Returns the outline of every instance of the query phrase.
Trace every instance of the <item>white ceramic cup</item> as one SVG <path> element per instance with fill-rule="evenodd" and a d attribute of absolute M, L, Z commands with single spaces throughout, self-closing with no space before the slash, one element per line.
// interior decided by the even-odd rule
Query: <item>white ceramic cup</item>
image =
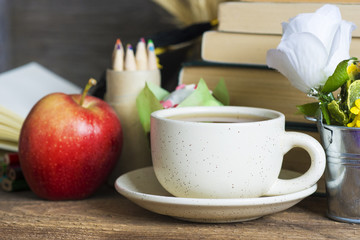
<path fill-rule="evenodd" d="M 323 148 L 317 140 L 303 133 L 285 131 L 285 118 L 282 113 L 267 109 L 244 107 L 220 106 L 222 107 L 186 107 L 161 110 L 151 113 L 151 151 L 154 170 L 157 178 L 162 186 L 170 193 L 178 197 L 201 198 L 246 198 L 270 195 L 278 195 L 292 193 L 306 189 L 314 185 L 321 177 L 325 168 L 325 154 Z M 286 180 L 278 178 L 282 165 L 283 155 L 294 147 L 300 147 L 306 150 L 311 158 L 311 165 L 307 172 L 297 178 Z M 194 121 L 187 118 L 194 117 L 210 121 L 217 116 L 220 123 Z M 244 122 L 236 122 L 246 118 L 250 118 Z M 229 118 L 231 122 L 227 124 Z M 227 119 L 223 119 L 225 115 Z"/>

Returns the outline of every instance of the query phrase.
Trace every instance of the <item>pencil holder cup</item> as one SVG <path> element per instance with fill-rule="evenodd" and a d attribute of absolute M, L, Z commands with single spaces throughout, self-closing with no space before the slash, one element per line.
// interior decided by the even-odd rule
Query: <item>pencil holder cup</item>
<path fill-rule="evenodd" d="M 161 81 L 160 70 L 128 71 L 115 71 L 108 69 L 106 73 L 106 89 L 105 99 L 115 110 L 121 122 L 123 133 L 123 147 L 121 155 L 109 179 L 109 184 L 113 184 L 118 176 L 129 171 L 152 165 L 149 140 L 142 127 L 139 118 L 136 106 L 136 99 L 138 95 L 145 86 L 145 82 L 151 82 L 160 86 Z"/>

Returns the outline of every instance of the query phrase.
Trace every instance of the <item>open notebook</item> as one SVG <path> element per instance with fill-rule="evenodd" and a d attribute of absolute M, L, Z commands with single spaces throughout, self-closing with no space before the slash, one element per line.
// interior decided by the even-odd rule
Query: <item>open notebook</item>
<path fill-rule="evenodd" d="M 68 94 L 81 92 L 81 88 L 61 77 L 55 74 L 39 64 L 34 62 L 32 62 L 22 66 L 0 74 L 0 149 L 12 151 L 18 151 L 18 141 L 21 127 L 24 120 L 36 102 L 49 93 L 58 92 L 63 92 Z"/>

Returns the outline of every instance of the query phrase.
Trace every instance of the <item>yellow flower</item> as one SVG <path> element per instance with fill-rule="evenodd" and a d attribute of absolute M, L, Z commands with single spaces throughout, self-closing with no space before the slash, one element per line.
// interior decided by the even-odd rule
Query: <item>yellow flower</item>
<path fill-rule="evenodd" d="M 357 99 L 355 102 L 355 106 L 350 109 L 350 112 L 354 114 L 355 116 L 354 120 L 350 123 L 347 124 L 348 127 L 360 127 L 360 99 Z"/>
<path fill-rule="evenodd" d="M 350 64 L 348 65 L 347 69 L 347 73 L 350 79 L 353 80 L 359 79 L 360 69 L 360 62 L 358 61 L 349 61 Z"/>

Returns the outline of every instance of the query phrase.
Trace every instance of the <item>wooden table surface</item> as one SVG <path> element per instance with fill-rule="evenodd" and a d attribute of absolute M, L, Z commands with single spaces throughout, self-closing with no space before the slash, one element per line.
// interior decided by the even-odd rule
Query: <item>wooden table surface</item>
<path fill-rule="evenodd" d="M 256 220 L 241 223 L 209 224 L 193 223 L 182 221 L 169 217 L 150 212 L 134 204 L 119 194 L 111 186 L 103 186 L 95 195 L 88 199 L 76 201 L 48 201 L 39 199 L 30 191 L 8 193 L 0 191 L 0 239 L 103 239 L 218 239 L 304 239 L 360 239 L 360 225 L 332 221 L 325 216 L 326 208 L 326 197 L 311 196 L 286 211 L 266 216 Z"/>

